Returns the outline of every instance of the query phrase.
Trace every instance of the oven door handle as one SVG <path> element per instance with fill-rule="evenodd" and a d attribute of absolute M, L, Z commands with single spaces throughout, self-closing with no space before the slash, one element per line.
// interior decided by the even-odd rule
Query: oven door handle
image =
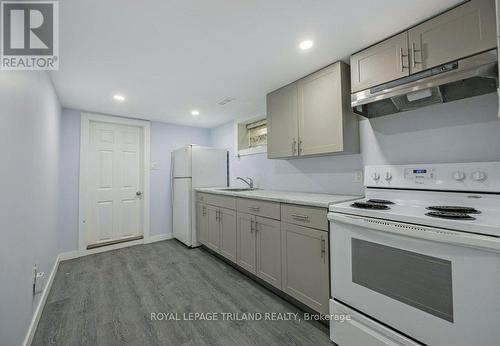
<path fill-rule="evenodd" d="M 336 232 L 335 223 L 341 223 L 358 226 L 369 232 L 374 230 L 389 233 L 432 241 L 480 249 L 492 252 L 500 253 L 500 238 L 492 236 L 488 236 L 431 227 L 391 221 L 374 218 L 344 214 L 335 212 L 328 214 L 328 218 L 332 223 L 331 231 Z"/>

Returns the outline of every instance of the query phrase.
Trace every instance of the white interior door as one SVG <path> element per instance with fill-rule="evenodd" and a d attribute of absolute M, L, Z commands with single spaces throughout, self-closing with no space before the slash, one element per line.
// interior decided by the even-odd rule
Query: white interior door
<path fill-rule="evenodd" d="M 121 125 L 94 121 L 90 121 L 90 141 L 87 155 L 88 168 L 85 175 L 88 200 L 86 220 L 86 246 L 90 247 L 133 239 L 137 239 L 143 236 L 143 188 L 144 184 L 143 167 L 142 128 L 134 126 Z"/>

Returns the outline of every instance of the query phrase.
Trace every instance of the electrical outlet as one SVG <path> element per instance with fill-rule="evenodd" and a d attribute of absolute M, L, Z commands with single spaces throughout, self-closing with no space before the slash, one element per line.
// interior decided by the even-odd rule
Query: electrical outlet
<path fill-rule="evenodd" d="M 33 288 L 32 286 L 33 291 L 33 295 L 37 294 L 42 292 L 45 282 L 45 272 L 40 272 L 37 264 L 34 264 L 33 269 L 33 283 L 32 281 Z"/>
<path fill-rule="evenodd" d="M 363 171 L 361 170 L 359 170 L 355 172 L 354 181 L 354 182 L 358 182 L 359 183 L 363 181 Z"/>
<path fill-rule="evenodd" d="M 35 290 L 35 294 L 41 293 L 42 292 L 45 285 L 45 272 L 38 272 L 36 276 Z"/>

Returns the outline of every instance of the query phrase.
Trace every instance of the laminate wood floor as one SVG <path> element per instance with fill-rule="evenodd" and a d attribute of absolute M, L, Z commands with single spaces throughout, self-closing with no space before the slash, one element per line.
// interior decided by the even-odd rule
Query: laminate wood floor
<path fill-rule="evenodd" d="M 236 345 L 330 345 L 327 327 L 317 322 L 304 321 L 300 310 L 204 250 L 200 249 L 188 249 L 176 240 L 169 240 L 146 245 L 140 245 L 61 262 L 41 317 L 32 345 Z M 238 318 L 244 318 L 244 313 L 269 313 L 300 313 L 300 320 L 259 320 L 255 321 L 233 320 L 221 320 L 223 313 L 238 313 Z M 183 320 L 183 313 L 218 313 L 219 320 Z M 179 320 L 159 321 L 151 320 L 151 313 L 164 313 L 171 318 L 177 313 Z"/>

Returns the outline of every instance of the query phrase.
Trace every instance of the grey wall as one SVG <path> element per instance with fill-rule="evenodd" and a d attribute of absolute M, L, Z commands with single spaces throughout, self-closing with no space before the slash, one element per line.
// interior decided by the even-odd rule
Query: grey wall
<path fill-rule="evenodd" d="M 58 218 L 58 187 L 60 120 L 60 106 L 48 75 L 43 72 L 11 72 L 1 71 L 0 76 L 0 156 L 2 160 L 2 168 L 0 172 L 1 189 L 0 204 L 0 230 L 1 234 L 0 249 L 0 345 L 17 345 L 21 344 L 30 323 L 33 311 L 39 299 L 39 294 L 33 297 L 32 290 L 33 264 L 38 264 L 40 270 L 49 274 L 55 262 L 58 252 L 57 228 Z"/>
<path fill-rule="evenodd" d="M 361 154 L 290 160 L 268 160 L 265 153 L 238 158 L 232 155 L 230 161 L 231 184 L 239 184 L 233 179 L 237 176 L 253 176 L 260 187 L 272 189 L 302 191 L 340 193 L 362 193 L 363 189 L 362 184 L 354 181 L 355 171 L 362 169 L 364 165 L 389 164 L 468 162 L 477 161 L 500 161 L 500 122 L 497 118 L 498 104 L 496 93 L 441 105 L 437 105 L 417 110 L 370 120 L 363 119 L 360 123 Z M 234 143 L 233 122 L 211 129 L 211 145 L 228 148 L 233 152 Z"/>
<path fill-rule="evenodd" d="M 201 128 L 188 127 L 156 122 L 151 122 L 151 161 L 157 163 L 158 169 L 151 171 L 150 182 L 151 186 L 150 207 L 150 219 L 151 235 L 164 235 L 172 233 L 170 185 L 170 162 L 172 150 L 179 148 L 188 144 L 209 145 L 209 130 Z M 80 131 L 80 111 L 67 109 L 63 109 L 62 123 L 61 160 L 61 199 L 63 206 L 61 214 L 60 241 L 60 252 L 78 250 L 78 213 L 79 191 Z"/>
<path fill-rule="evenodd" d="M 78 249 L 78 223 L 79 201 L 80 147 L 80 132 L 81 120 L 80 111 L 67 109 L 63 109 L 61 120 L 61 150 L 60 173 L 60 190 L 61 212 L 59 218 L 59 242 L 58 244 L 60 253 Z"/>
<path fill-rule="evenodd" d="M 496 93 L 440 105 L 432 106 L 420 110 L 383 117 L 369 121 L 365 120 L 360 123 L 362 153 L 365 165 L 379 164 L 438 163 L 486 161 L 500 161 L 500 121 L 497 117 L 498 109 L 498 98 Z"/>
<path fill-rule="evenodd" d="M 259 187 L 277 190 L 304 191 L 315 192 L 361 193 L 361 185 L 354 182 L 354 171 L 361 169 L 362 165 L 362 155 L 348 155 L 336 157 L 322 157 L 305 159 L 285 160 L 269 160 L 266 153 L 239 157 L 234 156 L 234 130 L 233 123 L 231 122 L 211 130 L 211 145 L 216 147 L 229 148 L 230 152 L 230 185 L 242 185 L 234 179 L 238 176 L 251 176 Z"/>

